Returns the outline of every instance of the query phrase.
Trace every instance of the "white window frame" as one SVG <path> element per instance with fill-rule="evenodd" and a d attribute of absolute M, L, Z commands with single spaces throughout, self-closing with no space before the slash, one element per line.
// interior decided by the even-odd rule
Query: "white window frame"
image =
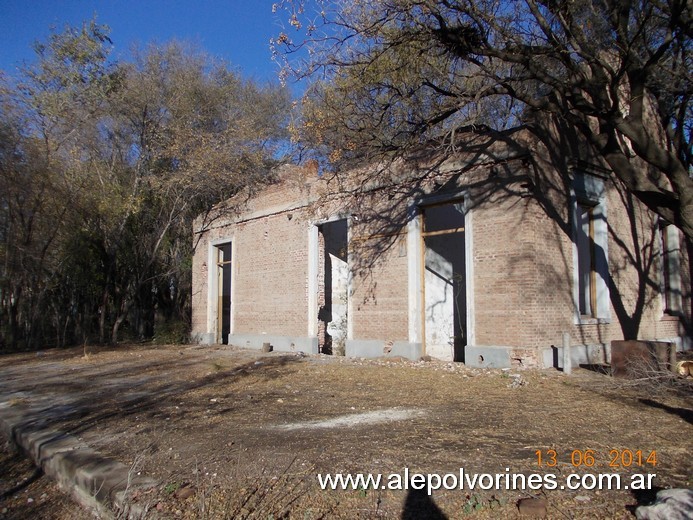
<path fill-rule="evenodd" d="M 207 308 L 207 333 L 214 333 L 214 343 L 219 342 L 218 333 L 218 281 L 217 264 L 218 246 L 229 243 L 231 244 L 232 272 L 230 325 L 229 335 L 233 334 L 234 330 L 235 306 L 235 290 L 238 271 L 237 266 L 237 258 L 236 243 L 233 235 L 209 241 L 208 249 L 208 285 Z"/>
<path fill-rule="evenodd" d="M 578 325 L 600 323 L 611 323 L 610 297 L 608 283 L 609 278 L 608 261 L 608 232 L 605 181 L 595 175 L 579 172 L 574 174 L 570 195 L 573 236 L 573 274 L 572 279 L 573 287 L 574 323 Z M 592 309 L 589 315 L 583 315 L 580 311 L 580 253 L 578 245 L 584 232 L 581 228 L 580 206 L 591 206 L 592 235 L 594 243 L 594 258 L 589 262 L 594 262 L 594 276 L 593 285 L 590 290 L 595 292 L 591 299 L 596 302 L 596 308 Z"/>
<path fill-rule="evenodd" d="M 351 268 L 352 262 L 351 254 L 352 233 L 354 222 L 358 218 L 351 214 L 338 213 L 325 219 L 314 220 L 308 223 L 308 269 L 307 292 L 308 314 L 307 333 L 309 338 L 318 338 L 318 295 L 319 289 L 318 285 L 319 259 L 319 229 L 321 225 L 343 220 L 347 220 L 347 263 L 348 269 L 347 292 L 347 340 L 352 340 L 354 335 L 353 303 L 354 281 L 354 275 Z"/>
<path fill-rule="evenodd" d="M 660 293 L 663 316 L 678 316 L 682 311 L 681 260 L 680 240 L 679 231 L 675 226 L 660 220 L 659 226 L 660 284 Z M 669 291 L 667 291 L 665 280 L 665 268 L 668 273 L 669 279 Z M 668 245 L 666 258 L 664 253 L 664 248 Z M 668 265 L 664 265 L 665 258 L 667 261 Z"/>
<path fill-rule="evenodd" d="M 444 203 L 457 200 L 463 204 L 465 221 L 465 263 L 466 269 L 465 276 L 466 298 L 466 324 L 467 346 L 476 345 L 475 329 L 474 300 L 475 293 L 474 280 L 473 217 L 474 213 L 469 190 L 461 190 L 437 196 L 431 196 L 418 198 L 408 207 L 407 240 L 408 286 L 408 338 L 411 343 L 424 343 L 424 332 L 425 328 L 423 315 L 424 301 L 423 277 L 424 269 L 423 260 L 422 219 L 422 207 L 437 203 Z"/>

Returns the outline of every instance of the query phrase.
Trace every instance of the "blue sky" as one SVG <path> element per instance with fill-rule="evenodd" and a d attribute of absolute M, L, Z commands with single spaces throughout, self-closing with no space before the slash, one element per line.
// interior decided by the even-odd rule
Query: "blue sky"
<path fill-rule="evenodd" d="M 109 25 L 114 46 L 111 57 L 124 58 L 133 44 L 144 45 L 152 41 L 165 42 L 174 38 L 195 43 L 214 56 L 227 60 L 245 76 L 262 81 L 277 80 L 278 65 L 271 60 L 269 40 L 281 31 L 281 23 L 287 17 L 272 13 L 272 5 L 276 0 L 25 0 L 0 0 L 0 69 L 15 77 L 18 66 L 33 59 L 32 43 L 36 40 L 45 40 L 53 26 L 60 30 L 67 23 L 78 26 L 96 15 L 98 23 Z"/>

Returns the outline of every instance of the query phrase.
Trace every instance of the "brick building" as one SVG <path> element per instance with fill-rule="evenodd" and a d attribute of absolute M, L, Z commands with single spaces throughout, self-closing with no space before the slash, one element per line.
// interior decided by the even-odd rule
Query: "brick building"
<path fill-rule="evenodd" d="M 201 217 L 195 223 L 196 250 L 193 262 L 193 338 L 201 343 L 226 343 L 259 349 L 267 341 L 277 350 L 332 353 L 366 357 L 403 356 L 414 359 L 426 354 L 438 359 L 462 361 L 473 366 L 558 366 L 563 332 L 570 334 L 573 363 L 608 361 L 610 340 L 625 338 L 676 341 L 678 348 L 688 348 L 690 319 L 690 279 L 684 240 L 676 228 L 662 222 L 621 189 L 611 174 L 568 139 L 551 148 L 520 132 L 504 134 L 470 134 L 445 157 L 423 155 L 334 177 L 318 176 L 317 168 L 284 166 L 274 181 L 254 196 L 239 196 L 216 210 L 215 218 Z"/>

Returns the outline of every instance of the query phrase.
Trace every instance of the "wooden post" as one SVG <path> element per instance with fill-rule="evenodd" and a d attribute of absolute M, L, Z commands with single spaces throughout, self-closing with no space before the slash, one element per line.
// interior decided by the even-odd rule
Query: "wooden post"
<path fill-rule="evenodd" d="M 570 375 L 572 371 L 571 351 L 570 346 L 570 333 L 563 333 L 563 337 L 562 341 L 563 347 L 563 372 L 568 375 Z"/>

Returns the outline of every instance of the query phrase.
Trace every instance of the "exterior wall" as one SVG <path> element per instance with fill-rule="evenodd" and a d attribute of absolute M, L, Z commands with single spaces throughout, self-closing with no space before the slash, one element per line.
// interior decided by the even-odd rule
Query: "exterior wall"
<path fill-rule="evenodd" d="M 525 339 L 527 346 L 537 348 L 544 365 L 551 365 L 555 359 L 562 360 L 561 336 L 564 331 L 570 333 L 573 363 L 602 363 L 610 361 L 610 342 L 630 336 L 637 339 L 676 341 L 680 348 L 686 340 L 686 333 L 679 318 L 664 314 L 661 295 L 658 289 L 661 280 L 660 251 L 656 217 L 636 200 L 620 190 L 604 175 L 606 218 L 608 233 L 608 318 L 596 320 L 576 318 L 576 307 L 573 296 L 576 273 L 573 237 L 569 234 L 573 224 L 569 215 L 563 212 L 572 202 L 564 196 L 553 194 L 553 207 L 559 209 L 560 217 L 549 220 L 535 201 L 532 212 L 540 226 L 536 226 L 532 239 L 536 253 L 536 265 L 541 277 L 539 286 L 543 288 L 530 302 L 532 316 L 527 331 L 531 336 Z M 690 281 L 682 281 L 682 287 L 687 287 L 683 300 L 686 308 L 690 309 Z M 682 258 L 682 273 L 685 279 L 688 272 L 685 254 Z M 579 175 L 585 173 L 577 167 L 571 175 Z M 690 317 L 690 310 L 683 313 Z"/>
<path fill-rule="evenodd" d="M 354 275 L 352 302 L 353 335 L 355 339 L 378 339 L 391 343 L 408 340 L 408 272 L 406 236 L 402 234 L 394 238 L 390 248 L 380 254 L 374 266 Z M 368 239 L 364 238 L 362 243 L 352 249 L 353 256 L 368 255 Z M 355 234 L 359 232 L 357 227 Z"/>
<path fill-rule="evenodd" d="M 475 293 L 472 305 L 475 315 L 475 332 L 477 345 L 533 346 L 535 330 L 532 326 L 534 310 L 532 306 L 536 304 L 543 289 L 536 263 L 536 247 L 533 241 L 539 223 L 530 218 L 530 208 L 526 202 L 506 199 L 486 204 L 474 211 L 474 241 L 472 246 L 475 278 L 474 283 Z"/>
<path fill-rule="evenodd" d="M 214 291 L 214 244 L 231 240 L 233 246 L 232 273 L 232 321 L 230 342 L 241 346 L 260 347 L 266 340 L 279 349 L 317 351 L 317 343 L 308 335 L 308 231 L 310 226 L 307 205 L 311 195 L 309 186 L 303 182 L 305 172 L 298 168 L 293 178 L 294 184 L 280 183 L 268 186 L 261 195 L 250 199 L 239 215 L 218 216 L 213 224 L 203 232 L 195 233 L 196 246 L 193 261 L 193 298 L 192 335 L 194 340 L 206 343 L 216 343 Z M 199 220 L 194 226 L 202 226 Z"/>
<path fill-rule="evenodd" d="M 238 224 L 235 229 L 234 294 L 234 334 L 245 334 L 256 333 L 278 335 L 307 336 L 306 318 L 307 314 L 307 271 L 308 261 L 307 238 L 307 226 L 297 218 L 289 221 L 286 215 L 279 214 Z"/>
<path fill-rule="evenodd" d="M 350 285 L 346 354 L 361 356 L 402 355 L 416 359 L 425 352 L 422 309 L 423 299 L 421 264 L 415 257 L 422 254 L 418 206 L 444 197 L 463 197 L 469 214 L 465 218 L 467 259 L 467 344 L 464 362 L 474 366 L 560 366 L 562 333 L 569 333 L 574 363 L 601 363 L 609 360 L 609 342 L 635 334 L 639 339 L 680 341 L 685 334 L 679 319 L 665 314 L 658 288 L 660 282 L 659 249 L 654 217 L 639 204 L 624 196 L 601 171 L 594 173 L 604 184 L 603 203 L 606 213 L 609 300 L 605 302 L 608 315 L 595 319 L 580 318 L 575 299 L 574 191 L 564 180 L 590 172 L 570 165 L 561 173 L 551 166 L 540 148 L 532 158 L 498 158 L 473 168 L 458 158 L 443 164 L 436 173 L 403 189 L 401 183 L 381 181 L 354 197 L 346 188 L 341 196 L 327 181 L 297 167 L 284 173 L 283 181 L 268 187 L 249 201 L 240 213 L 220 220 L 198 236 L 193 273 L 193 336 L 202 342 L 216 341 L 209 314 L 210 249 L 213 243 L 230 238 L 234 244 L 231 343 L 258 348 L 267 340 L 277 349 L 318 352 L 318 338 L 325 330 L 318 320 L 318 307 L 324 303 L 324 268 L 316 225 L 338 218 L 348 218 Z M 684 312 L 690 318 L 690 273 L 684 251 L 681 265 Z"/>
<path fill-rule="evenodd" d="M 609 296 L 608 301 L 609 317 L 605 319 L 578 319 L 574 300 L 575 270 L 573 224 L 570 212 L 571 198 L 566 191 L 536 191 L 533 197 L 500 200 L 475 211 L 474 245 L 475 299 L 474 298 L 476 343 L 468 350 L 467 363 L 481 366 L 504 364 L 531 366 L 562 366 L 562 333 L 569 332 L 573 363 L 602 363 L 610 361 L 610 343 L 629 334 L 640 339 L 676 341 L 680 348 L 687 339 L 680 318 L 664 314 L 661 295 L 657 289 L 660 282 L 659 242 L 652 230 L 656 228 L 656 218 L 640 204 L 619 192 L 614 185 L 606 181 L 605 205 L 607 209 Z M 684 314 L 690 317 L 690 283 L 685 253 L 681 262 Z M 558 181 L 558 173 L 551 170 L 546 174 L 554 187 Z M 482 361 L 478 356 L 488 353 Z M 547 217 L 547 207 L 553 217 Z"/>

